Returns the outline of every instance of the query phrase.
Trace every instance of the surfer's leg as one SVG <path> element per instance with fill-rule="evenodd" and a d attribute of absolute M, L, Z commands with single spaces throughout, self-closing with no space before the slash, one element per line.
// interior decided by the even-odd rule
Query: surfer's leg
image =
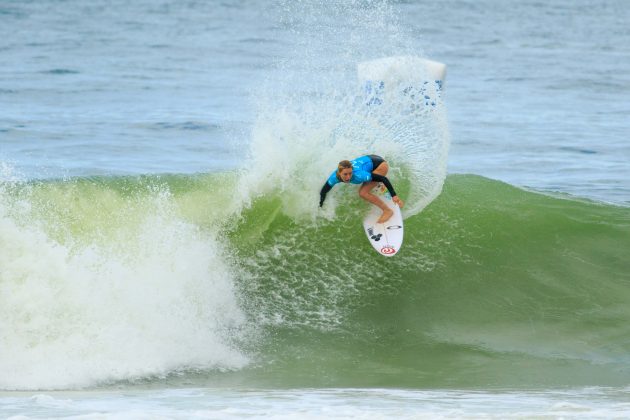
<path fill-rule="evenodd" d="M 376 223 L 383 223 L 393 216 L 393 211 L 386 206 L 378 197 L 372 196 L 384 205 L 379 207 L 384 211 L 382 215 Z M 388 172 L 389 168 L 387 161 L 382 161 L 372 172 L 379 175 L 386 176 Z M 368 188 L 368 193 L 372 189 Z"/>
<path fill-rule="evenodd" d="M 370 192 L 377 184 L 377 182 L 367 182 L 362 184 L 359 190 L 359 195 L 364 199 L 380 208 L 383 212 L 381 216 L 377 221 L 377 223 L 383 223 L 387 221 L 393 215 L 393 211 L 387 207 L 388 206 L 384 203 L 377 197 Z M 379 169 L 380 167 L 385 163 L 379 165 Z"/>

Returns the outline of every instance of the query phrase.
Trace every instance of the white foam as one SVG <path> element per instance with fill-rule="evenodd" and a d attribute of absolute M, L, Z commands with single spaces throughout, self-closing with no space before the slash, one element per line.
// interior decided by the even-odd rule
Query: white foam
<path fill-rule="evenodd" d="M 71 238 L 63 243 L 51 238 L 46 229 L 27 213 L 18 216 L 17 209 L 29 207 L 28 197 L 18 199 L 6 192 L 9 188 L 0 184 L 0 344 L 0 389 L 62 389 L 84 387 L 103 382 L 138 379 L 191 369 L 237 369 L 247 364 L 247 358 L 233 342 L 244 324 L 244 316 L 238 305 L 230 268 L 224 261 L 220 244 L 212 235 L 180 220 L 171 206 L 168 194 L 159 194 L 148 199 L 154 203 L 139 224 L 119 225 L 112 236 L 119 238 L 106 244 L 72 242 Z"/>
<path fill-rule="evenodd" d="M 48 416 L 82 419 L 90 418 L 109 419 L 199 418 L 218 419 L 262 418 L 269 419 L 381 419 L 402 418 L 425 419 L 448 418 L 520 419 L 543 418 L 627 418 L 630 413 L 625 390 L 621 389 L 603 389 L 594 393 L 587 390 L 491 391 L 367 389 L 315 389 L 247 390 L 205 389 L 127 391 L 121 394 L 92 392 L 84 394 L 75 393 L 70 400 L 57 400 L 51 397 L 44 400 L 20 397 L 0 397 L 0 412 L 25 414 L 24 418 Z"/>

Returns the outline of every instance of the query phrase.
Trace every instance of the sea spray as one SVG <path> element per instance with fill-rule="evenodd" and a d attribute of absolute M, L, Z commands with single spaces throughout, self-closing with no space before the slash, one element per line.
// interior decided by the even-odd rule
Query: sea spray
<path fill-rule="evenodd" d="M 383 155 L 391 164 L 390 176 L 394 184 L 404 178 L 412 180 L 399 192 L 408 201 L 404 216 L 409 217 L 419 212 L 439 194 L 446 172 L 446 164 L 450 139 L 442 95 L 434 95 L 428 105 L 419 93 L 426 82 L 434 83 L 417 57 L 423 53 L 410 48 L 409 35 L 398 23 L 398 16 L 388 2 L 380 1 L 322 2 L 306 1 L 297 5 L 283 1 L 276 11 L 293 36 L 288 42 L 287 58 L 276 63 L 276 68 L 252 95 L 256 113 L 245 170 L 238 187 L 238 194 L 245 207 L 279 189 L 284 193 L 279 198 L 278 208 L 295 220 L 334 219 L 336 212 L 338 190 L 331 193 L 324 209 L 318 209 L 318 193 L 323 183 L 339 161 L 373 153 Z M 377 104 L 367 102 L 365 88 L 358 74 L 358 67 L 366 61 L 394 55 L 398 57 L 388 69 L 387 100 Z M 330 24 L 341 19 L 349 21 L 350 25 L 340 28 Z"/>

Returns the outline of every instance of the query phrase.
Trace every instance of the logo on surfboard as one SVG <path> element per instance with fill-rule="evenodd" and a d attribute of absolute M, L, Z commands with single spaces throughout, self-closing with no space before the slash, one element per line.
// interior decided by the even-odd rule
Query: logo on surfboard
<path fill-rule="evenodd" d="M 387 255 L 392 255 L 396 253 L 397 252 L 395 248 L 388 245 L 382 247 L 380 251 L 382 254 Z"/>
<path fill-rule="evenodd" d="M 368 234 L 372 240 L 377 241 L 379 241 L 383 235 L 383 234 L 380 233 L 375 235 L 372 227 L 371 227 L 367 229 Z"/>

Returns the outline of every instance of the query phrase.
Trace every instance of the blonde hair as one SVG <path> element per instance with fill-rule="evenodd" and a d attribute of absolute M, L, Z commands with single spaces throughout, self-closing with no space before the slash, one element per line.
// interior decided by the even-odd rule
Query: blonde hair
<path fill-rule="evenodd" d="M 343 169 L 352 168 L 352 165 L 350 161 L 348 160 L 343 160 L 339 162 L 337 172 L 340 173 Z"/>

